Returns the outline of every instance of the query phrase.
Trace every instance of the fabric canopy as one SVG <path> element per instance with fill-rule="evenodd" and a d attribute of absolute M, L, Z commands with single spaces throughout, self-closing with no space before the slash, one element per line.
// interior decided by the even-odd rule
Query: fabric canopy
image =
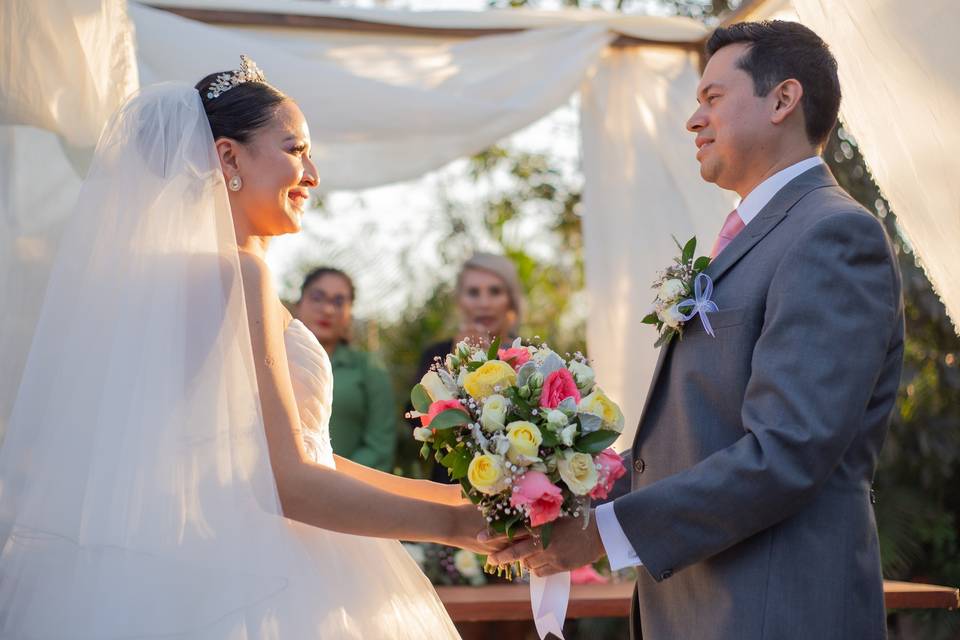
<path fill-rule="evenodd" d="M 675 254 L 672 237 L 697 236 L 703 249 L 709 246 L 735 198 L 700 181 L 691 138 L 683 123 L 694 108 L 699 59 L 692 45 L 707 35 L 704 27 L 690 20 L 572 11 L 409 12 L 351 8 L 284 0 L 154 0 L 150 3 L 223 23 L 214 26 L 131 1 L 128 11 L 136 30 L 127 29 L 122 0 L 11 0 L 0 6 L 0 59 L 17 61 L 0 67 L 0 134 L 5 142 L 0 158 L 4 300 L 15 290 L 25 306 L 36 304 L 69 195 L 82 174 L 84 149 L 89 152 L 108 113 L 136 86 L 131 34 L 142 84 L 163 80 L 193 81 L 214 70 L 235 68 L 239 52 L 254 56 L 273 82 L 299 100 L 311 126 L 325 190 L 361 188 L 409 179 L 482 149 L 562 105 L 579 90 L 583 154 L 585 263 L 589 297 L 588 346 L 601 382 L 624 409 L 628 427 L 618 444 L 630 443 L 654 363 L 653 331 L 639 322 L 651 306 L 650 280 Z M 891 0 L 793 0 L 797 14 L 831 44 L 839 60 L 845 96 L 843 113 L 915 250 L 955 319 L 960 313 L 960 286 L 949 280 L 950 250 L 958 235 L 957 159 L 947 154 L 956 135 L 947 125 L 957 109 L 957 64 L 940 45 L 957 21 L 945 0 L 932 0 L 919 8 Z M 30 338 L 4 325 L 2 361 Z M 64 196 L 38 202 L 32 191 L 41 179 Z M 753 15 L 782 10 L 789 0 L 752 3 Z M 631 46 L 609 46 L 624 35 L 634 39 Z"/>
<path fill-rule="evenodd" d="M 826 39 L 838 61 L 843 97 L 840 116 L 858 143 L 873 176 L 896 215 L 900 227 L 946 307 L 956 330 L 960 333 L 960 280 L 956 277 L 960 242 L 960 139 L 960 62 L 950 44 L 960 28 L 960 17 L 952 0 L 930 0 L 920 3 L 906 3 L 895 0 L 793 0 L 799 19 Z"/>
<path fill-rule="evenodd" d="M 263 37 L 258 31 L 211 26 L 131 3 L 130 12 L 136 25 L 138 58 L 145 83 L 168 80 L 193 82 L 216 70 L 236 68 L 240 51 L 252 56 L 266 73 L 269 81 L 295 97 L 307 117 L 314 140 L 314 158 L 322 177 L 324 190 L 357 189 L 414 178 L 459 157 L 479 152 L 495 141 L 549 113 L 567 100 L 613 36 L 600 25 L 567 26 L 466 40 L 431 39 L 414 43 L 371 46 L 367 38 L 326 42 L 314 32 L 289 31 L 282 37 Z M 183 44 L 171 48 L 172 40 Z"/>
<path fill-rule="evenodd" d="M 196 0 L 139 0 L 145 5 L 176 10 L 188 10 L 196 16 L 200 12 L 218 12 L 222 20 L 225 12 L 266 13 L 280 17 L 283 22 L 295 25 L 295 17 L 309 16 L 354 22 L 354 29 L 361 23 L 368 29 L 373 25 L 408 27 L 435 31 L 434 35 L 444 38 L 443 31 L 451 32 L 446 37 L 466 31 L 482 32 L 486 30 L 534 29 L 592 24 L 603 27 L 614 33 L 653 42 L 674 43 L 699 43 L 706 31 L 701 23 L 687 18 L 634 15 L 587 9 L 542 10 L 518 9 L 475 11 L 414 11 L 378 8 L 360 8 L 322 3 L 307 3 L 300 0 Z"/>

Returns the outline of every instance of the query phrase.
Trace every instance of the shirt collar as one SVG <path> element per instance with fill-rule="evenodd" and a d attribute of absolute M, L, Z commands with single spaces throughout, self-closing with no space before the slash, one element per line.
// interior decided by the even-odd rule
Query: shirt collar
<path fill-rule="evenodd" d="M 756 216 L 782 188 L 799 175 L 823 163 L 821 156 L 813 156 L 792 165 L 782 170 L 768 178 L 750 192 L 740 203 L 736 208 L 741 219 L 745 225 L 750 223 Z"/>

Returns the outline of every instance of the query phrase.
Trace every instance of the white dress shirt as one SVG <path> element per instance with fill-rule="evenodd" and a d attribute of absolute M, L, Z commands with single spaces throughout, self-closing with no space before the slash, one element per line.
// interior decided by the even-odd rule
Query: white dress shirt
<path fill-rule="evenodd" d="M 623 530 L 616 516 L 613 501 L 596 507 L 595 514 L 598 530 L 612 570 L 617 570 L 630 566 L 641 566 L 642 562 Z M 823 163 L 822 157 L 814 156 L 787 167 L 767 179 L 750 192 L 740 203 L 736 209 L 745 226 L 749 224 L 780 190 L 799 175 Z"/>

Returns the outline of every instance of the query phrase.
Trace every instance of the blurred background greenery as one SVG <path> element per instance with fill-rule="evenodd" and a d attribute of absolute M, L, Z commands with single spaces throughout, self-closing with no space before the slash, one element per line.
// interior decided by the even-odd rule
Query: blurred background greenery
<path fill-rule="evenodd" d="M 378 352 L 390 370 L 399 403 L 408 396 L 423 347 L 456 333 L 456 319 L 452 291 L 455 269 L 477 246 L 476 218 L 483 220 L 486 247 L 491 241 L 516 262 L 529 302 L 522 330 L 524 336 L 541 336 L 560 352 L 586 350 L 583 260 L 580 215 L 581 179 L 557 168 L 559 161 L 548 152 L 534 153 L 505 144 L 489 148 L 469 160 L 454 179 L 484 187 L 467 199 L 440 188 L 436 197 L 444 228 L 439 259 L 448 269 L 422 297 L 426 303 L 409 307 L 390 322 L 369 323 L 356 332 L 358 345 Z M 895 215 L 873 181 L 852 136 L 841 126 L 833 133 L 824 156 L 841 185 L 882 221 L 893 240 L 903 277 L 907 333 L 905 363 L 899 397 L 876 478 L 876 509 L 885 577 L 960 586 L 960 493 L 955 491 L 960 472 L 960 340 L 897 222 Z M 952 612 L 891 613 L 890 638 L 960 639 L 960 616 Z M 620 10 L 639 10 L 653 3 L 713 26 L 740 6 L 733 0 L 618 0 Z M 398 419 L 397 473 L 420 478 L 427 473 L 406 423 Z M 624 637 L 623 621 L 597 620 L 571 624 L 569 637 Z M 416 247 L 402 248 L 404 269 L 416 270 Z M 491 6 L 536 6 L 530 0 L 491 0 Z M 295 282 L 301 273 L 316 265 L 311 262 L 288 274 L 288 282 Z M 571 6 L 594 6 L 590 1 L 564 0 Z M 529 251 L 533 238 L 540 250 Z"/>

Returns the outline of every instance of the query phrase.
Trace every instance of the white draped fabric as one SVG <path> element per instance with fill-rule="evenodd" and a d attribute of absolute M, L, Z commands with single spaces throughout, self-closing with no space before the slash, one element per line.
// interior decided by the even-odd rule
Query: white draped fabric
<path fill-rule="evenodd" d="M 652 332 L 636 323 L 649 306 L 647 279 L 672 256 L 670 233 L 712 235 L 726 207 L 724 195 L 700 186 L 691 145 L 683 129 L 684 115 L 692 109 L 696 70 L 689 49 L 660 47 L 607 50 L 616 33 L 671 42 L 692 42 L 704 35 L 703 27 L 689 20 L 612 16 L 596 12 L 489 12 L 482 15 L 435 12 L 413 16 L 404 12 L 364 11 L 287 2 L 269 9 L 445 28 L 522 28 L 528 30 L 465 40 L 452 37 L 395 37 L 299 29 L 214 27 L 131 2 L 128 10 L 136 31 L 137 60 L 143 84 L 164 80 L 193 81 L 214 70 L 234 68 L 239 51 L 253 56 L 267 72 L 270 80 L 298 99 L 310 123 L 325 190 L 361 188 L 412 178 L 461 156 L 477 152 L 564 104 L 579 87 L 591 96 L 584 124 L 586 141 L 588 280 L 598 312 L 590 314 L 590 349 L 606 387 L 625 407 L 628 423 L 636 423 L 653 364 Z M 194 4 L 201 8 L 255 9 L 251 2 L 208 2 Z M 613 240 L 629 252 L 626 260 L 608 260 Z M 22 156 L 9 158 L 5 176 L 27 166 Z M 37 123 L 20 113 L 12 113 L 7 121 Z M 96 73 L 108 78 L 117 74 L 102 65 Z M 68 125 L 54 122 L 44 125 L 56 133 Z M 12 209 L 25 210 L 24 190 Z M 39 53 L 29 61 L 34 69 L 44 62 Z M 626 87 L 638 91 L 639 101 L 633 102 Z M 625 246 L 627 228 L 637 241 Z M 88 121 L 85 135 L 98 128 Z M 23 30 L 10 43 L 29 36 Z M 677 186 L 692 184 L 689 194 Z M 40 96 L 51 89 L 34 88 Z"/>
<path fill-rule="evenodd" d="M 960 120 L 960 62 L 952 45 L 960 24 L 954 0 L 929 0 L 919 3 L 906 3 L 895 0 L 792 0 L 800 20 L 823 37 L 838 60 L 843 97 L 840 114 L 859 145 L 874 178 L 893 209 L 900 226 L 945 305 L 956 329 L 960 332 L 960 280 L 956 277 L 960 231 L 960 130 L 955 124 Z"/>
<path fill-rule="evenodd" d="M 587 341 L 601 381 L 624 408 L 628 426 L 620 445 L 628 442 L 642 406 L 653 363 L 652 330 L 638 323 L 650 304 L 649 280 L 674 254 L 672 235 L 683 239 L 695 233 L 706 250 L 734 198 L 700 182 L 691 142 L 682 125 L 693 107 L 697 70 L 689 49 L 659 46 L 607 47 L 618 34 L 665 42 L 694 42 L 706 31 L 693 21 L 570 11 L 412 12 L 359 9 L 283 0 L 267 4 L 254 0 L 155 0 L 150 4 L 285 13 L 434 29 L 420 36 L 278 27 L 214 27 L 131 2 L 141 81 L 193 81 L 212 70 L 233 68 L 240 51 L 255 57 L 273 82 L 299 100 L 312 127 L 325 190 L 361 188 L 409 179 L 485 147 L 555 109 L 579 88 L 582 98 L 585 257 L 590 304 Z M 3 210 L 0 282 L 4 301 L 42 292 L 51 234 L 79 183 L 68 159 L 80 170 L 106 116 L 137 81 L 129 59 L 130 33 L 123 28 L 121 0 L 59 2 L 15 0 L 0 6 L 0 54 L 18 64 L 0 67 L 0 123 L 44 127 L 51 135 L 24 126 L 0 128 L 0 206 Z M 946 0 L 908 6 L 893 0 L 792 0 L 799 17 L 824 36 L 839 59 L 845 96 L 843 113 L 902 226 L 954 318 L 960 317 L 960 287 L 948 277 L 952 248 L 959 241 L 957 159 L 949 153 L 958 134 L 947 125 L 956 110 L 958 64 L 942 46 L 954 22 Z M 4 357 L 24 341 L 4 319 L 0 356 L 5 364 L 17 359 Z M 465 39 L 443 29 L 527 29 L 513 33 Z M 36 184 L 57 184 L 56 197 L 36 199 Z M 755 9 L 755 15 L 783 9 L 788 0 L 773 0 Z M 10 383 L 0 386 L 0 422 L 5 415 Z"/>
<path fill-rule="evenodd" d="M 62 224 L 71 209 L 102 127 L 124 98 L 138 87 L 133 35 L 126 14 L 126 0 L 35 0 L 0 3 L 0 206 L 0 298 L 4 311 L 0 316 L 0 437 L 3 433 L 32 336 Z"/>
<path fill-rule="evenodd" d="M 701 255 L 707 254 L 725 215 L 733 205 L 735 197 L 701 181 L 692 136 L 685 129 L 685 122 L 695 107 L 695 91 L 699 78 L 696 56 L 680 50 L 631 48 L 607 51 L 596 71 L 582 89 L 581 123 L 585 185 L 583 225 L 586 279 L 590 305 L 587 336 L 590 353 L 606 391 L 621 404 L 628 426 L 615 445 L 621 449 L 630 446 L 656 360 L 654 329 L 639 322 L 650 311 L 654 295 L 651 285 L 658 271 L 670 265 L 679 252 L 671 237 L 675 236 L 681 243 L 696 235 Z"/>
<path fill-rule="evenodd" d="M 414 43 L 374 45 L 365 37 L 352 41 L 339 37 L 334 44 L 313 32 L 294 31 L 265 38 L 257 31 L 214 27 L 131 3 L 130 11 L 136 25 L 138 57 L 145 83 L 163 80 L 195 81 L 213 70 L 235 68 L 239 51 L 252 56 L 265 71 L 269 81 L 295 97 L 308 119 L 315 147 L 313 156 L 321 175 L 324 190 L 357 189 L 414 178 L 461 156 L 477 153 L 499 139 L 531 123 L 563 104 L 613 36 L 600 25 L 568 26 L 480 38 L 466 41 L 420 40 Z"/>

